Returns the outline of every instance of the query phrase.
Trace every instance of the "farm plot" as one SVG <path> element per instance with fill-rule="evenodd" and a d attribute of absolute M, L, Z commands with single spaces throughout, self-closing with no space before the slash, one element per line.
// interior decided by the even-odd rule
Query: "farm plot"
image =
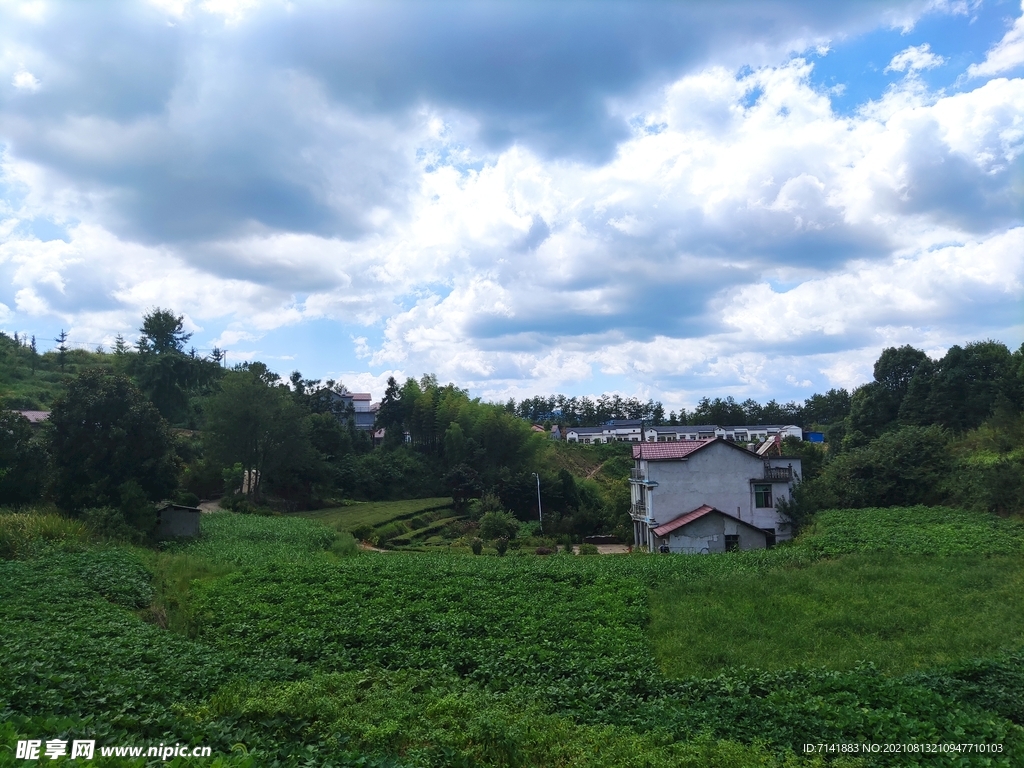
<path fill-rule="evenodd" d="M 476 715 L 524 728 L 512 713 L 532 711 L 573 725 L 577 749 L 600 728 L 619 747 L 642 735 L 665 748 L 644 750 L 645 759 L 670 766 L 676 758 L 668 745 L 695 744 L 702 738 L 745 744 L 765 743 L 778 759 L 793 754 L 811 733 L 835 743 L 869 739 L 905 743 L 952 739 L 959 733 L 1024 749 L 1024 735 L 1014 713 L 1019 691 L 988 701 L 964 681 L 973 675 L 939 667 L 929 679 L 885 675 L 870 665 L 838 670 L 798 666 L 769 671 L 731 666 L 710 679 L 702 670 L 681 665 L 673 681 L 658 668 L 647 633 L 649 588 L 655 584 L 752 574 L 760 578 L 801 562 L 798 549 L 699 558 L 644 556 L 616 558 L 530 557 L 483 558 L 403 554 L 385 558 L 365 557 L 331 565 L 324 563 L 274 565 L 228 576 L 202 590 L 200 638 L 226 653 L 270 661 L 294 659 L 307 683 L 279 685 L 273 696 L 251 688 L 234 692 L 226 701 L 262 718 L 299 710 L 318 734 L 339 732 L 362 748 L 396 750 L 407 757 L 455 740 L 455 731 L 416 716 L 409 695 L 428 708 L 466 697 Z M 543 738 L 526 730 L 507 749 L 536 757 Z M 993 662 L 992 676 L 1022 677 L 1020 657 L 1010 655 Z M 370 724 L 368 707 L 393 726 L 386 739 Z M 908 765 L 906 755 L 870 757 L 870 765 Z M 928 758 L 927 765 L 955 764 L 950 760 Z M 306 704 L 310 696 L 320 701 L 315 712 Z M 388 691 L 407 690 L 389 702 Z"/>

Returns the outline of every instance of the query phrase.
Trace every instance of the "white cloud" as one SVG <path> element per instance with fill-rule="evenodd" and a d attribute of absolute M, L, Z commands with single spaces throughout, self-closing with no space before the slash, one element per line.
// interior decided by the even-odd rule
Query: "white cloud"
<path fill-rule="evenodd" d="M 12 78 L 12 84 L 16 89 L 31 92 L 35 92 L 39 90 L 41 86 L 41 82 L 32 73 L 23 69 L 16 72 Z"/>
<path fill-rule="evenodd" d="M 0 209 L 0 298 L 27 316 L 68 318 L 82 338 L 103 339 L 135 329 L 142 312 L 159 305 L 184 313 L 238 359 L 270 349 L 275 330 L 329 318 L 370 370 L 401 374 L 431 371 L 490 397 L 576 389 L 615 378 L 678 407 L 697 392 L 771 395 L 771 387 L 860 384 L 882 344 L 961 344 L 985 311 L 1020 304 L 1024 242 L 1016 174 L 1024 147 L 1024 79 L 999 79 L 951 96 L 928 91 L 919 78 L 905 77 L 882 98 L 849 115 L 835 113 L 830 92 L 812 85 L 812 63 L 798 58 L 750 71 L 711 67 L 680 77 L 640 104 L 615 104 L 634 129 L 606 163 L 550 159 L 524 142 L 496 150 L 481 142 L 473 115 L 428 102 L 390 120 L 336 104 L 328 87 L 310 76 L 278 72 L 266 85 L 294 111 L 303 139 L 262 118 L 256 144 L 289 160 L 246 176 L 277 191 L 298 188 L 330 212 L 351 211 L 358 223 L 348 234 L 247 221 L 235 228 L 185 239 L 142 237 L 116 217 L 145 193 L 132 186 L 136 169 L 159 163 L 171 180 L 200 174 L 233 146 L 205 127 L 226 120 L 243 99 L 228 101 L 213 64 L 169 95 L 165 110 L 127 117 L 80 114 L 48 125 L 48 146 L 70 164 L 102 167 L 91 183 L 71 183 L 59 169 L 4 155 L 4 183 L 16 190 Z M 894 56 L 889 69 L 912 74 L 944 61 L 923 44 Z M 326 362 L 352 388 L 381 393 L 388 373 L 348 371 Z M 68 241 L 38 239 L 31 227 L 42 219 L 66 228 Z M 359 173 L 388 193 L 375 197 L 345 183 Z"/>
<path fill-rule="evenodd" d="M 930 51 L 930 44 L 926 43 L 921 45 L 909 47 L 892 58 L 889 64 L 884 71 L 888 72 L 892 71 L 913 73 L 922 70 L 931 69 L 942 65 L 946 59 Z"/>
<path fill-rule="evenodd" d="M 968 66 L 967 74 L 971 77 L 979 77 L 997 75 L 1011 70 L 1024 64 L 1024 1 L 1021 5 L 1022 16 L 1018 17 L 1012 27 L 997 44 L 987 51 L 984 62 Z"/>

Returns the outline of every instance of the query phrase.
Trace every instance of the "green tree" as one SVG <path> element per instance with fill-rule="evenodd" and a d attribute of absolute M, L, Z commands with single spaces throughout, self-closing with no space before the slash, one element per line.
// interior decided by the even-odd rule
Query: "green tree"
<path fill-rule="evenodd" d="M 34 433 L 29 421 L 19 414 L 0 409 L 0 506 L 20 507 L 37 501 L 41 496 L 46 479 L 48 457 L 44 447 Z"/>
<path fill-rule="evenodd" d="M 173 423 L 181 423 L 187 419 L 191 397 L 207 392 L 212 384 L 222 374 L 219 364 L 185 353 L 184 346 L 193 335 L 183 330 L 183 317 L 168 310 L 157 308 L 144 317 L 137 346 L 137 354 L 128 359 L 136 382 L 167 420 Z M 115 353 L 118 360 L 126 360 L 127 350 L 119 352 L 116 344 Z"/>
<path fill-rule="evenodd" d="M 265 487 L 293 488 L 308 478 L 302 475 L 315 459 L 304 422 L 305 412 L 295 403 L 287 386 L 261 362 L 239 365 L 223 377 L 218 392 L 207 399 L 205 408 L 206 420 L 204 439 L 207 455 L 221 466 L 241 465 L 249 480 L 246 486 L 247 495 L 258 500 L 263 495 Z"/>
<path fill-rule="evenodd" d="M 102 371 L 92 370 L 83 373 L 70 384 L 65 394 L 55 402 L 46 426 L 53 469 L 53 494 L 59 506 L 74 514 L 90 507 L 121 507 L 125 504 L 135 504 L 139 497 L 152 501 L 167 497 L 176 487 L 176 467 L 174 447 L 169 429 L 157 410 L 130 380 L 122 376 L 107 376 Z"/>

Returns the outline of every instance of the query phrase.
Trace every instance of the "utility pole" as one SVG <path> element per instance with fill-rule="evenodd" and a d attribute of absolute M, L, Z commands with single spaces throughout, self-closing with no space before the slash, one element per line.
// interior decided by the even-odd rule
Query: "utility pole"
<path fill-rule="evenodd" d="M 541 527 L 541 531 L 543 531 L 543 520 L 541 503 L 540 480 L 538 473 L 533 473 L 534 477 L 536 478 L 537 490 L 538 509 L 539 515 L 539 520 Z"/>

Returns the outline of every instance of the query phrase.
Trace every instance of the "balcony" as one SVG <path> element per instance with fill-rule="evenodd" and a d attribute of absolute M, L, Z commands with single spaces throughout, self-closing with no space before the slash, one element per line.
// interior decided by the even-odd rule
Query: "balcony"
<path fill-rule="evenodd" d="M 782 481 L 787 482 L 793 480 L 793 470 L 791 465 L 787 467 L 773 467 L 765 463 L 763 479 L 770 481 Z"/>
<path fill-rule="evenodd" d="M 658 485 L 657 482 L 653 481 L 646 477 L 644 471 L 640 469 L 634 468 L 630 470 L 630 481 L 635 483 L 653 487 Z"/>
<path fill-rule="evenodd" d="M 647 519 L 647 510 L 646 505 L 639 503 L 631 504 L 630 513 L 632 519 L 642 521 Z"/>

